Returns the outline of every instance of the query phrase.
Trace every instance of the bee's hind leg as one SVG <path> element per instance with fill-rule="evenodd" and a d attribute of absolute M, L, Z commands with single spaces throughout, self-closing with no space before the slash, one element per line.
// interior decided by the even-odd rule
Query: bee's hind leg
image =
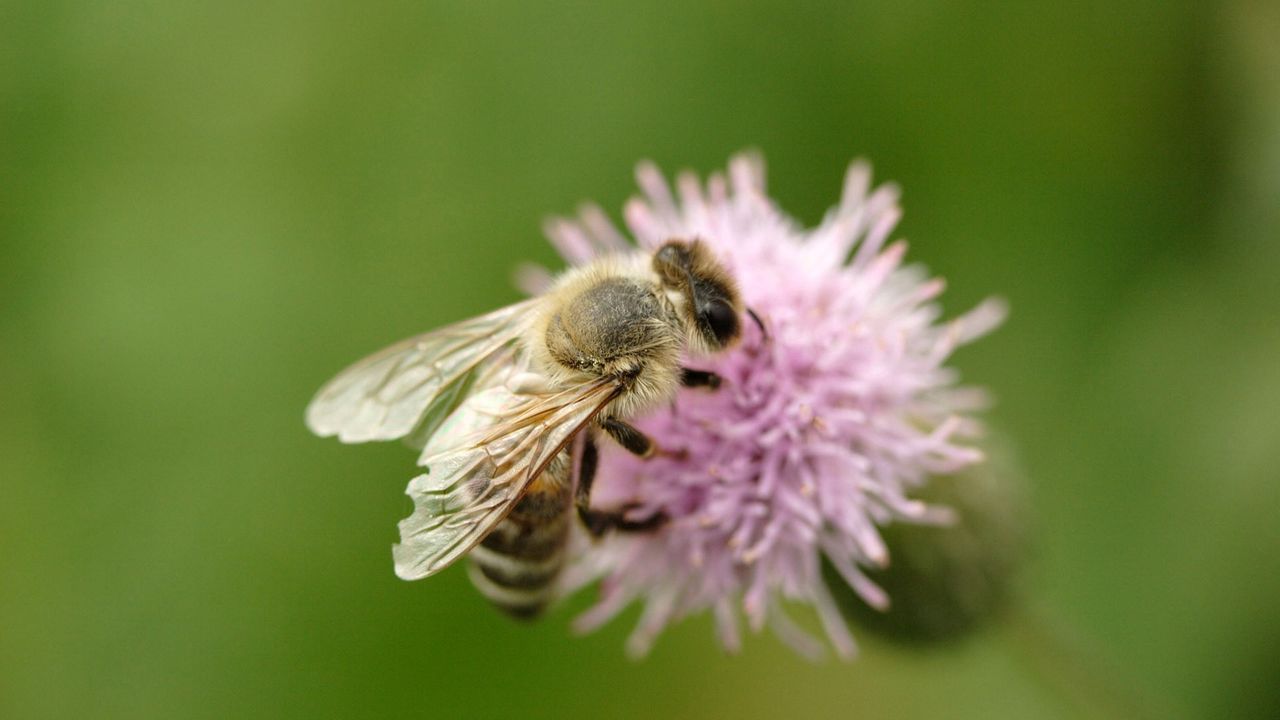
<path fill-rule="evenodd" d="M 589 533 L 594 537 L 599 537 L 609 530 L 640 532 L 654 530 L 667 522 L 667 514 L 660 512 L 638 521 L 625 518 L 626 511 L 636 506 L 630 504 L 617 511 L 598 510 L 590 508 L 590 499 L 591 489 L 598 466 L 598 449 L 593 438 L 589 432 L 584 434 L 582 450 L 578 468 L 578 480 L 575 492 L 575 504 L 580 518 Z"/>

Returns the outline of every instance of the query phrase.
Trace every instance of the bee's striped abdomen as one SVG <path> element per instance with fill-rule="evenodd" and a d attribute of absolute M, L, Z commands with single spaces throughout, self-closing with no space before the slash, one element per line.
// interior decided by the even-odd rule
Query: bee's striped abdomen
<path fill-rule="evenodd" d="M 568 451 L 560 453 L 528 490 L 509 515 L 470 552 L 469 576 L 479 592 L 500 608 L 518 618 L 531 619 L 537 616 L 554 597 L 556 579 L 563 565 L 571 517 L 571 494 Z"/>

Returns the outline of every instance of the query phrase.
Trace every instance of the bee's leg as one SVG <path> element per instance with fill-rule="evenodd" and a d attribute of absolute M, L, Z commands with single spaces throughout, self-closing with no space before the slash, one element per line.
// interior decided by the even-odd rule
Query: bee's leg
<path fill-rule="evenodd" d="M 625 506 L 619 511 L 607 511 L 590 509 L 590 493 L 598 465 L 598 449 L 590 433 L 584 433 L 584 442 L 578 468 L 578 481 L 575 493 L 575 503 L 579 516 L 589 533 L 594 537 L 599 537 L 611 529 L 636 532 L 656 529 L 667 521 L 665 513 L 660 512 L 639 521 L 630 520 L 624 516 L 626 511 L 634 506 Z"/>
<path fill-rule="evenodd" d="M 687 387 L 704 387 L 714 391 L 722 385 L 722 377 L 713 372 L 686 368 L 681 368 L 681 384 Z"/>
<path fill-rule="evenodd" d="M 637 428 L 610 415 L 599 422 L 607 434 L 626 450 L 644 459 L 648 459 L 657 454 L 678 458 L 683 458 L 687 455 L 687 451 L 683 449 L 669 450 L 662 449 L 649 437 Z"/>
<path fill-rule="evenodd" d="M 574 500 L 580 518 L 587 529 L 595 537 L 599 537 L 607 528 L 607 524 L 603 522 L 597 511 L 592 511 L 589 507 L 591 489 L 598 466 L 598 449 L 591 432 L 583 432 L 583 444 L 579 461 Z"/>
<path fill-rule="evenodd" d="M 633 506 L 624 506 L 624 510 L 616 511 L 605 511 L 579 508 L 579 515 L 585 527 L 593 538 L 600 538 L 608 531 L 633 532 L 648 532 L 658 529 L 667 523 L 669 517 L 663 512 L 658 512 L 641 520 L 632 520 L 625 517 L 625 510 Z"/>
<path fill-rule="evenodd" d="M 607 529 L 625 532 L 648 532 L 658 529 L 667 523 L 669 519 L 665 512 L 659 511 L 640 520 L 632 520 L 625 517 L 626 511 L 639 506 L 634 504 L 627 504 L 617 511 L 604 512 L 600 514 L 607 522 Z"/>
<path fill-rule="evenodd" d="M 641 431 L 633 426 L 614 417 L 610 416 L 601 420 L 601 427 L 620 445 L 631 453 L 643 458 L 648 458 L 653 456 L 658 449 L 656 443 Z"/>

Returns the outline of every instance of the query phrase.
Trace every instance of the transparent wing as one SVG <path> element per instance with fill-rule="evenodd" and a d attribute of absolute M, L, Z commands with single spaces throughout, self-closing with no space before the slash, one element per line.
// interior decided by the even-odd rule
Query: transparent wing
<path fill-rule="evenodd" d="M 306 423 L 313 433 L 324 437 L 336 435 L 343 442 L 350 443 L 401 438 L 411 434 L 429 415 L 441 418 L 465 396 L 476 377 L 485 368 L 514 358 L 518 351 L 514 343 L 528 319 L 534 300 L 527 300 L 479 317 L 464 321 L 400 342 L 356 363 L 340 373 L 320 390 L 307 408 Z"/>
<path fill-rule="evenodd" d="M 412 479 L 406 492 L 415 502 L 415 512 L 399 523 L 401 542 L 393 547 L 396 572 L 403 579 L 418 579 L 442 570 L 473 547 L 508 514 L 532 481 L 539 476 L 558 452 L 621 390 L 615 381 L 603 381 L 589 385 L 541 395 L 518 395 L 504 386 L 496 386 L 471 397 L 449 420 L 441 432 L 427 447 L 419 464 L 429 466 L 429 472 Z M 460 439 L 457 429 L 475 428 Z"/>

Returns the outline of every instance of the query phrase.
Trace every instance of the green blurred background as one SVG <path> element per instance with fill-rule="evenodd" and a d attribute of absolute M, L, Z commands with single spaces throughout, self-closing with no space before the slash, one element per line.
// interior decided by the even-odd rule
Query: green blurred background
<path fill-rule="evenodd" d="M 1280 6 L 1273 0 L 1032 3 L 930 2 L 423 3 L 56 1 L 0 4 L 0 718 L 49 717 L 1076 717 L 1101 713 L 1096 674 L 1156 717 L 1280 717 L 1280 490 Z M 568 606 L 534 627 L 515 626 L 478 599 L 459 569 L 415 585 L 394 578 L 389 552 L 414 456 L 399 445 L 347 447 L 307 435 L 301 411 L 317 386 L 347 362 L 394 339 L 515 300 L 509 270 L 522 259 L 556 263 L 539 230 L 542 218 L 593 198 L 617 215 L 639 158 L 707 173 L 744 146 L 766 153 L 774 196 L 809 224 L 836 200 L 845 163 L 862 154 L 903 187 L 911 254 L 951 281 L 945 304 L 955 312 L 994 292 L 1013 304 L 1007 327 L 956 358 L 967 379 L 995 389 L 994 422 L 1014 438 L 1031 487 L 1037 542 L 1025 579 L 1026 604 L 1054 641 L 1018 615 L 1000 628 L 933 652 L 892 647 L 865 634 L 857 663 L 806 664 L 768 636 L 750 638 L 741 656 L 723 656 L 704 617 L 676 625 L 638 665 L 621 652 L 634 612 L 595 636 L 571 638 Z"/>

